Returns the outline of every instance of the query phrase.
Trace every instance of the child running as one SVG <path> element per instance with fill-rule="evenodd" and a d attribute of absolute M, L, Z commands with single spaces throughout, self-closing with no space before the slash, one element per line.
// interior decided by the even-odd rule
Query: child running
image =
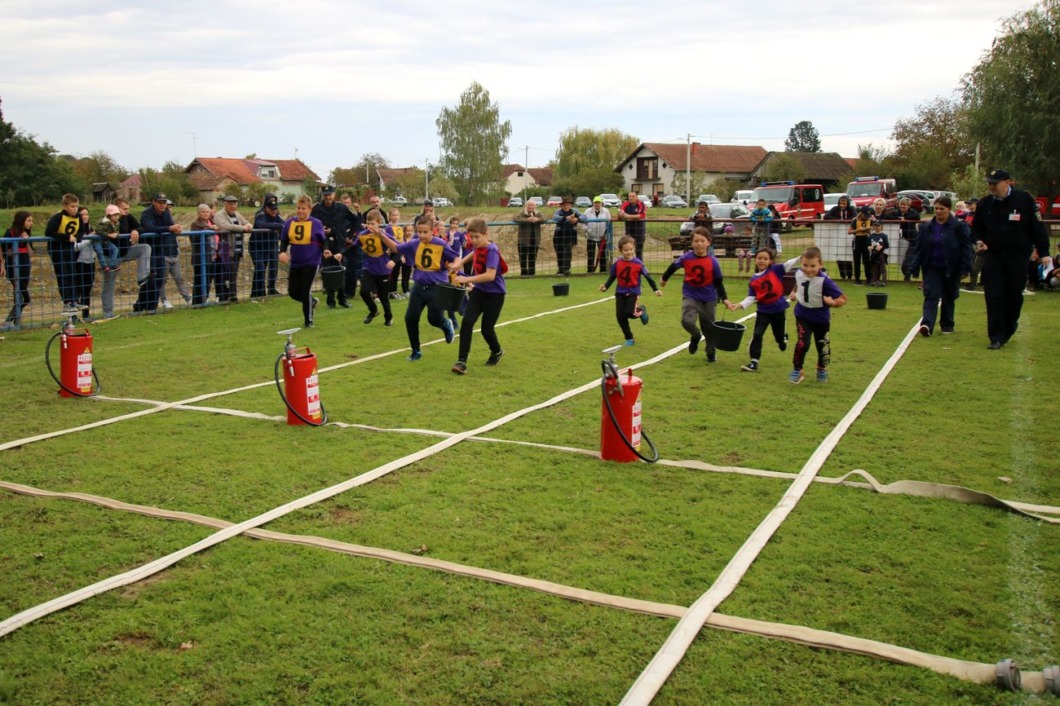
<path fill-rule="evenodd" d="M 822 270 L 822 256 L 819 247 L 808 247 L 801 257 L 787 261 L 784 265 L 786 273 L 795 270 L 796 286 L 789 297 L 797 301 L 794 312 L 798 338 L 793 357 L 793 368 L 788 381 L 796 385 L 804 379 L 803 366 L 812 334 L 814 338 L 818 354 L 816 381 L 825 384 L 828 380 L 827 367 L 830 361 L 830 308 L 838 308 L 847 303 L 847 297 Z"/>
<path fill-rule="evenodd" d="M 318 300 L 310 295 L 313 282 L 322 259 L 331 256 L 331 252 L 324 247 L 326 241 L 323 223 L 310 215 L 313 204 L 309 196 L 303 195 L 298 197 L 296 204 L 296 215 L 287 219 L 281 232 L 279 261 L 284 264 L 290 264 L 288 288 L 290 298 L 302 303 L 305 328 L 312 328 L 314 324 L 314 313 Z"/>
<path fill-rule="evenodd" d="M 368 308 L 368 315 L 362 323 L 369 324 L 378 316 L 381 305 L 384 315 L 384 326 L 391 326 L 393 318 L 389 297 L 390 289 L 390 273 L 397 266 L 391 257 L 391 253 L 396 253 L 398 245 L 391 235 L 390 226 L 384 225 L 382 213 L 377 209 L 372 209 L 365 216 L 365 228 L 355 236 L 355 247 L 359 247 L 363 253 L 363 270 L 361 276 L 361 297 Z"/>
<path fill-rule="evenodd" d="M 753 336 L 749 348 L 750 362 L 742 366 L 741 370 L 748 372 L 758 372 L 764 335 L 767 329 L 771 328 L 780 351 L 785 351 L 787 346 L 786 321 L 786 310 L 789 304 L 783 293 L 783 278 L 786 272 L 784 264 L 774 264 L 774 252 L 769 248 L 760 248 L 755 254 L 756 273 L 751 278 L 748 285 L 748 296 L 740 302 L 728 304 L 729 310 L 745 309 L 757 301 L 757 311 Z"/>
<path fill-rule="evenodd" d="M 636 241 L 632 236 L 623 236 L 619 241 L 620 258 L 612 264 L 607 281 L 598 288 L 604 293 L 617 278 L 618 282 L 615 295 L 616 305 L 616 318 L 625 338 L 624 346 L 631 346 L 635 343 L 632 331 L 629 325 L 629 319 L 638 318 L 646 325 L 649 319 L 646 307 L 638 304 L 641 292 L 641 277 L 645 279 L 657 296 L 662 296 L 662 292 L 651 277 L 642 261 L 635 257 Z"/>
<path fill-rule="evenodd" d="M 495 326 L 504 303 L 506 288 L 504 276 L 508 268 L 496 244 L 491 241 L 485 219 L 473 218 L 467 224 L 467 233 L 471 240 L 472 252 L 450 266 L 451 271 L 457 272 L 470 261 L 472 266 L 471 275 L 456 274 L 455 283 L 472 285 L 460 330 L 458 361 L 451 367 L 452 372 L 462 375 L 467 373 L 467 360 L 472 341 L 475 323 L 481 313 L 482 317 L 481 333 L 490 350 L 490 355 L 485 364 L 489 366 L 496 366 L 504 352 L 495 333 Z"/>
<path fill-rule="evenodd" d="M 413 285 L 408 297 L 409 304 L 404 317 L 412 354 L 406 359 L 411 362 L 420 360 L 422 356 L 420 348 L 419 322 L 423 309 L 427 308 L 428 323 L 444 331 L 446 343 L 451 343 L 455 336 L 455 328 L 451 320 L 444 316 L 436 301 L 437 284 L 448 284 L 448 264 L 457 260 L 457 256 L 442 239 L 435 237 L 433 218 L 422 216 L 415 226 L 416 238 L 398 246 L 398 251 L 406 262 L 413 265 Z"/>
<path fill-rule="evenodd" d="M 697 352 L 701 335 L 706 339 L 706 363 L 716 363 L 716 351 L 713 334 L 716 304 L 720 296 L 724 304 L 729 305 L 720 264 L 714 256 L 710 255 L 711 235 L 707 228 L 697 227 L 693 230 L 691 251 L 685 253 L 671 264 L 661 277 L 662 287 L 679 268 L 684 268 L 684 274 L 681 325 L 691 335 L 688 350 L 691 355 Z"/>

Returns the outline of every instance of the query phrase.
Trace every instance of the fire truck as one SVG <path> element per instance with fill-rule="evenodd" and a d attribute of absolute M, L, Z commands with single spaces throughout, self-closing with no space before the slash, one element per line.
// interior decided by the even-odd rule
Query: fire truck
<path fill-rule="evenodd" d="M 859 176 L 847 185 L 846 192 L 853 206 L 858 207 L 872 204 L 876 198 L 884 198 L 887 203 L 887 209 L 897 206 L 897 193 L 896 180 L 892 178 L 882 178 L 878 176 Z"/>
<path fill-rule="evenodd" d="M 766 203 L 774 205 L 784 222 L 783 227 L 784 231 L 790 231 L 795 220 L 816 220 L 824 213 L 824 190 L 821 184 L 798 184 L 792 181 L 764 182 L 753 191 L 753 201 L 748 203 L 748 208 L 753 209 L 758 199 L 764 199 Z"/>

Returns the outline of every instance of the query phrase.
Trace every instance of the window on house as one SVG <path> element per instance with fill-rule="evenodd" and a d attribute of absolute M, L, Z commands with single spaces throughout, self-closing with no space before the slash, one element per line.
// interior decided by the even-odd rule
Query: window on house
<path fill-rule="evenodd" d="M 643 181 L 652 181 L 658 178 L 658 157 L 637 158 L 637 179 Z"/>
<path fill-rule="evenodd" d="M 274 179 L 276 178 L 276 169 L 262 169 L 261 172 L 261 178 Z"/>

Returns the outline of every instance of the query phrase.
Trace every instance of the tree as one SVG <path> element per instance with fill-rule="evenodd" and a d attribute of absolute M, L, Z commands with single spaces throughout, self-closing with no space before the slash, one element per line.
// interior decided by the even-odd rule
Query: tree
<path fill-rule="evenodd" d="M 574 176 L 585 170 L 591 169 L 612 171 L 640 144 L 638 139 L 613 128 L 600 130 L 582 129 L 574 126 L 561 133 L 559 147 L 556 152 L 555 175 L 560 179 Z"/>
<path fill-rule="evenodd" d="M 76 176 L 87 184 L 106 182 L 115 188 L 129 176 L 129 172 L 105 152 L 98 150 L 85 157 L 72 158 L 71 166 Z"/>
<path fill-rule="evenodd" d="M 591 196 L 602 193 L 617 193 L 623 189 L 624 183 L 622 175 L 617 173 L 611 168 L 594 167 L 581 170 L 577 174 L 561 178 L 557 178 L 550 189 L 550 195 L 556 194 L 578 196 L 582 195 Z"/>
<path fill-rule="evenodd" d="M 901 119 L 896 122 L 891 136 L 896 142 L 895 151 L 891 157 L 892 173 L 907 187 L 941 189 L 947 187 L 951 174 L 972 163 L 974 146 L 968 136 L 965 107 L 958 101 L 938 97 L 931 101 L 917 105 L 915 117 Z"/>
<path fill-rule="evenodd" d="M 790 181 L 800 182 L 804 181 L 806 177 L 806 173 L 805 169 L 801 163 L 788 153 L 776 153 L 774 157 L 770 160 L 763 176 L 768 181 Z"/>
<path fill-rule="evenodd" d="M 812 122 L 804 120 L 799 122 L 789 131 L 789 135 L 785 141 L 785 149 L 789 152 L 809 152 L 813 153 L 820 152 L 821 148 L 819 133 L 817 129 L 812 125 Z"/>
<path fill-rule="evenodd" d="M 381 168 L 386 169 L 392 168 L 389 161 L 378 153 L 365 153 L 355 165 L 349 168 L 334 168 L 328 177 L 329 183 L 341 186 L 370 185 L 377 182 L 377 170 Z"/>
<path fill-rule="evenodd" d="M 1060 0 L 1041 0 L 1038 5 L 1004 20 L 1001 35 L 994 39 L 990 50 L 971 71 L 963 77 L 960 89 L 968 120 L 968 130 L 971 140 L 981 143 L 992 166 L 1004 166 L 1029 190 L 1052 195 L 1056 190 L 1057 169 L 1054 162 L 1060 150 L 1060 92 L 1057 81 L 1057 70 L 1060 64 Z"/>
<path fill-rule="evenodd" d="M 195 205 L 198 201 L 199 193 L 181 164 L 171 161 L 165 163 L 161 171 L 150 168 L 143 168 L 139 170 L 141 181 L 141 192 L 149 197 L 158 192 L 165 193 L 170 200 L 179 205 Z M 246 198 L 242 190 L 238 190 L 237 197 Z"/>
<path fill-rule="evenodd" d="M 507 141 L 511 134 L 511 121 L 500 121 L 498 105 L 490 102 L 489 92 L 476 82 L 472 82 L 455 108 L 443 108 L 436 121 L 442 151 L 441 168 L 452 181 L 465 204 L 486 202 L 491 195 L 501 190 L 503 172 L 502 167 L 508 156 Z"/>
<path fill-rule="evenodd" d="M 65 192 L 79 193 L 78 182 L 68 161 L 57 158 L 56 150 L 47 143 L 39 143 L 31 136 L 25 134 L 3 119 L 2 109 L 0 111 L 0 190 L 9 206 L 39 205 L 47 201 L 57 201 Z"/>

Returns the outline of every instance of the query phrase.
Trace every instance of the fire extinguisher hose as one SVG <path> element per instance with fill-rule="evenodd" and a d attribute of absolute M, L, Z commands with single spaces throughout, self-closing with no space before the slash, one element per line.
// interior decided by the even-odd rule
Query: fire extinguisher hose
<path fill-rule="evenodd" d="M 321 406 L 322 417 L 319 422 L 315 422 L 306 418 L 290 404 L 285 394 L 280 378 L 280 370 L 283 359 L 286 357 L 286 353 L 280 353 L 277 358 L 274 367 L 274 373 L 275 383 L 280 397 L 289 411 L 305 424 L 311 426 L 324 426 L 328 421 L 328 416 L 322 401 Z"/>
<path fill-rule="evenodd" d="M 84 393 L 67 387 L 55 373 L 51 363 L 50 350 L 55 340 L 63 334 L 63 331 L 58 331 L 47 341 L 45 352 L 45 363 L 50 375 L 62 390 L 76 397 L 91 397 L 99 395 L 102 391 L 102 387 L 94 366 L 92 370 L 92 375 L 95 382 L 95 390 L 89 393 Z"/>
<path fill-rule="evenodd" d="M 604 404 L 615 430 L 625 446 L 640 459 L 648 463 L 656 463 L 660 457 L 658 450 L 642 427 L 641 436 L 651 451 L 651 456 L 645 456 L 637 449 L 627 437 L 617 419 L 610 402 L 607 386 L 607 380 L 612 377 L 620 385 L 618 370 L 610 360 L 603 360 L 601 364 L 603 372 L 601 383 L 602 397 Z"/>

